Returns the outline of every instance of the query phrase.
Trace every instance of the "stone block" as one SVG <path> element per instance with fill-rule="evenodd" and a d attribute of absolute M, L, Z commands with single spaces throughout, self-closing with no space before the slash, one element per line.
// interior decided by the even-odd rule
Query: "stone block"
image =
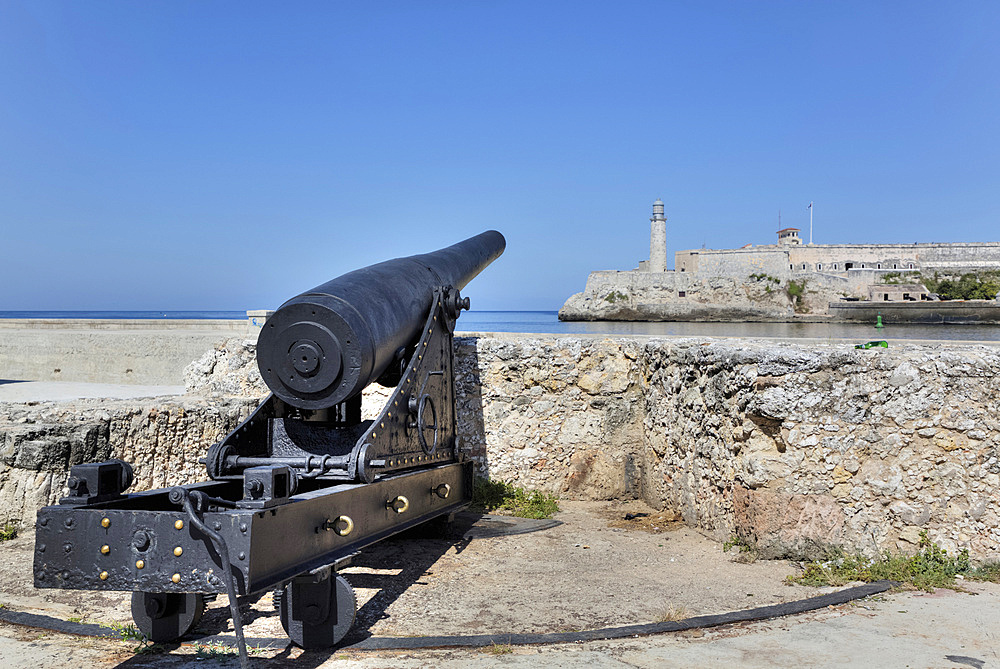
<path fill-rule="evenodd" d="M 843 545 L 845 516 L 839 502 L 831 495 L 811 495 L 793 494 L 763 489 L 752 490 L 736 485 L 732 493 L 733 523 L 735 534 L 754 543 L 763 558 L 821 559 L 831 548 Z"/>

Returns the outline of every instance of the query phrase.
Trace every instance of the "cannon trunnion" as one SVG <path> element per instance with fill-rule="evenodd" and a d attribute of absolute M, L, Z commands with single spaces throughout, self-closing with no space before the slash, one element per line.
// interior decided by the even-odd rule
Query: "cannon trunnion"
<path fill-rule="evenodd" d="M 356 603 L 352 589 L 335 571 L 360 549 L 403 530 L 464 508 L 472 495 L 472 467 L 457 451 L 453 348 L 454 323 L 468 303 L 458 291 L 503 252 L 505 241 L 500 233 L 491 231 L 433 253 L 394 260 L 352 272 L 285 302 L 265 324 L 258 342 L 258 364 L 271 393 L 245 422 L 208 450 L 204 461 L 210 481 L 127 495 L 132 478 L 131 466 L 119 460 L 74 466 L 68 482 L 69 496 L 38 512 L 34 567 L 36 587 L 133 591 L 132 617 L 147 639 L 164 642 L 178 639 L 194 629 L 201 617 L 206 594 L 227 593 L 244 666 L 248 664 L 237 597 L 273 589 L 283 627 L 294 642 L 308 649 L 339 644 L 353 624 Z M 375 420 L 361 419 L 361 389 L 375 381 L 395 386 Z"/>

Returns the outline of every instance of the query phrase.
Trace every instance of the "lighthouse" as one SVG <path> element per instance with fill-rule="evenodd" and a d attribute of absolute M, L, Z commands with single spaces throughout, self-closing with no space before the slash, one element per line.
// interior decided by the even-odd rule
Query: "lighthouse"
<path fill-rule="evenodd" d="M 664 212 L 664 202 L 658 198 L 653 204 L 653 214 L 651 218 L 650 249 L 648 271 L 653 272 L 667 272 L 666 231 L 666 218 Z"/>

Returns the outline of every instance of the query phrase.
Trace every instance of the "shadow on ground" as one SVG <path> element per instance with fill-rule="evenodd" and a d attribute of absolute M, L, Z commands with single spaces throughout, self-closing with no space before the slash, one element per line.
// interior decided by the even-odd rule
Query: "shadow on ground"
<path fill-rule="evenodd" d="M 422 584 L 421 577 L 451 548 L 461 553 L 475 537 L 497 536 L 517 527 L 517 522 L 502 523 L 491 517 L 465 511 L 456 515 L 451 523 L 441 518 L 401 533 L 364 549 L 352 560 L 351 568 L 397 572 L 389 574 L 342 572 L 352 587 L 378 591 L 358 609 L 355 624 L 340 646 L 349 646 L 372 636 L 371 627 L 388 616 L 387 609 L 408 589 Z M 231 624 L 228 605 L 211 604 L 194 634 L 185 639 L 186 643 L 206 646 L 206 654 L 211 654 L 213 641 L 223 634 L 231 641 Z M 308 650 L 291 659 L 292 647 L 288 645 L 272 658 L 254 658 L 253 663 L 269 666 L 283 666 L 287 660 L 298 669 L 311 669 L 321 665 L 336 653 L 338 649 Z M 245 629 L 262 619 L 270 619 L 273 627 L 278 625 L 278 613 L 269 606 L 256 606 L 266 593 L 256 593 L 238 600 Z M 134 656 L 116 667 L 144 667 L 163 661 L 164 655 L 147 653 Z M 167 653 L 182 647 L 177 643 L 161 645 Z M 186 654 L 170 655 L 175 662 L 191 658 Z M 253 631 L 247 629 L 248 645 L 255 646 Z M 236 657 L 227 653 L 219 658 Z"/>

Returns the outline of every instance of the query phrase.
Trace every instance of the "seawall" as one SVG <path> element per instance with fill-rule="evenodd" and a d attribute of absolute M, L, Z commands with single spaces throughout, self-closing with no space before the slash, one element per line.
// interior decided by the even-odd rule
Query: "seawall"
<path fill-rule="evenodd" d="M 0 380 L 66 381 L 147 385 L 182 385 L 185 366 L 217 344 L 235 336 L 245 336 L 250 330 L 245 320 L 27 319 L 0 319 Z"/>
<path fill-rule="evenodd" d="M 858 322 L 873 323 L 879 315 L 885 325 L 906 323 L 921 324 L 1000 324 L 1000 301 L 992 300 L 956 300 L 935 302 L 846 302 L 830 303 L 829 311 L 834 320 L 846 322 Z"/>
<path fill-rule="evenodd" d="M 976 345 L 901 345 L 888 349 L 856 350 L 846 344 L 809 344 L 738 340 L 568 337 L 514 335 L 465 337 L 456 340 L 459 445 L 484 474 L 569 497 L 589 499 L 640 498 L 657 508 L 674 510 L 685 522 L 720 540 L 736 535 L 756 543 L 764 556 L 820 557 L 832 546 L 872 553 L 889 549 L 913 549 L 922 531 L 948 550 L 967 548 L 976 559 L 1000 559 L 1000 418 L 994 414 L 1000 386 L 1000 348 Z M 30 520 L 36 507 L 56 499 L 70 463 L 93 458 L 120 457 L 135 462 L 141 485 L 156 486 L 202 474 L 196 459 L 251 409 L 261 391 L 252 356 L 253 342 L 232 342 L 209 353 L 188 370 L 189 394 L 168 402 L 158 400 L 0 406 L 0 503 L 11 520 Z"/>

